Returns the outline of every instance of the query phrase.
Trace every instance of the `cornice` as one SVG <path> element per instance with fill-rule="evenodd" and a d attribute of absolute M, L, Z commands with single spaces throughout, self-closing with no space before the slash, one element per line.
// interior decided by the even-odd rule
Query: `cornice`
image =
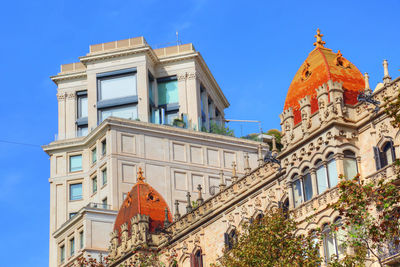
<path fill-rule="evenodd" d="M 85 137 L 55 141 L 42 147 L 45 152 L 50 155 L 55 151 L 70 147 L 86 147 L 95 139 L 100 135 L 104 133 L 107 129 L 116 128 L 127 129 L 125 128 L 137 129 L 138 131 L 156 134 L 161 134 L 164 136 L 173 136 L 180 137 L 183 139 L 189 139 L 203 143 L 204 143 L 204 140 L 210 140 L 210 142 L 216 143 L 227 146 L 235 146 L 251 148 L 255 149 L 260 143 L 255 141 L 239 138 L 209 133 L 163 125 L 159 125 L 146 122 L 134 121 L 126 119 L 110 117 L 105 120 Z"/>
<path fill-rule="evenodd" d="M 70 80 L 82 78 L 86 78 L 87 76 L 86 71 L 81 71 L 77 72 L 72 72 L 63 74 L 59 74 L 54 76 L 50 76 L 50 78 L 55 84 L 59 84 L 57 83 L 64 80 Z"/>

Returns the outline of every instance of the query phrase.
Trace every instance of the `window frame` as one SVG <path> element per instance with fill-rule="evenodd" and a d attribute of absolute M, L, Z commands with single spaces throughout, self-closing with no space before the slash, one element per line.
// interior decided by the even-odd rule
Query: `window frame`
<path fill-rule="evenodd" d="M 354 160 L 356 169 L 356 176 L 359 173 L 357 160 L 356 153 L 355 153 L 351 150 L 347 149 L 343 151 L 343 169 L 344 175 L 346 172 L 346 166 L 344 162 L 347 158 L 348 161 L 349 159 Z M 354 178 L 355 177 L 345 177 L 346 179 L 350 179 L 350 180 Z"/>
<path fill-rule="evenodd" d="M 296 207 L 295 194 L 294 189 L 293 192 L 293 196 L 294 204 L 295 208 L 299 207 L 302 204 L 311 200 L 312 199 L 314 194 L 312 186 L 312 182 L 311 170 L 309 167 L 305 167 L 299 176 L 299 174 L 292 175 L 292 184 L 297 183 L 295 182 L 300 181 L 301 195 L 301 201 Z M 311 183 L 310 186 L 311 186 L 309 189 L 311 192 L 311 197 L 307 199 L 306 198 L 306 190 L 305 179 L 308 178 L 309 178 Z"/>
<path fill-rule="evenodd" d="M 107 153 L 107 140 L 105 137 L 101 142 L 101 156 L 104 157 Z"/>
<path fill-rule="evenodd" d="M 97 161 L 97 147 L 96 145 L 90 150 L 91 152 L 91 163 L 92 165 L 96 163 Z"/>
<path fill-rule="evenodd" d="M 84 248 L 84 230 L 82 230 L 79 232 L 80 244 L 80 250 Z"/>
<path fill-rule="evenodd" d="M 136 107 L 136 118 L 138 118 L 138 77 L 136 68 L 130 68 L 109 72 L 96 74 L 97 90 L 97 121 L 99 125 L 102 121 L 102 111 L 111 110 L 115 108 L 119 108 L 127 106 L 132 106 Z M 121 97 L 117 97 L 103 100 L 101 94 L 101 82 L 105 80 L 115 79 L 117 78 L 126 77 L 128 76 L 135 76 L 136 84 L 136 95 L 133 95 Z"/>
<path fill-rule="evenodd" d="M 81 182 L 75 182 L 70 184 L 69 185 L 69 201 L 79 201 L 83 199 L 83 183 Z M 78 197 L 80 198 L 72 199 L 72 192 L 71 187 L 75 185 L 81 185 L 81 192 L 82 192 L 80 196 Z"/>
<path fill-rule="evenodd" d="M 69 173 L 74 173 L 78 172 L 83 171 L 83 155 L 82 153 L 78 153 L 76 154 L 72 154 L 68 156 L 68 165 L 69 165 L 68 167 Z M 80 169 L 72 170 L 71 165 L 71 159 L 75 157 L 77 157 L 80 156 L 81 160 L 81 164 Z"/>
<path fill-rule="evenodd" d="M 66 259 L 65 254 L 65 243 L 60 243 L 62 244 L 59 244 L 60 257 L 59 259 L 61 264 L 63 264 L 64 263 Z"/>
<path fill-rule="evenodd" d="M 107 167 L 103 167 L 101 170 L 102 183 L 102 187 L 106 186 L 108 181 Z M 104 174 L 105 172 L 105 175 Z M 105 177 L 105 180 L 104 178 Z"/>
<path fill-rule="evenodd" d="M 98 191 L 98 185 L 97 174 L 95 174 L 91 176 L 92 193 L 92 195 L 96 194 Z"/>
<path fill-rule="evenodd" d="M 78 91 L 76 92 L 77 104 L 77 110 L 76 119 L 75 123 L 77 128 L 76 131 L 76 136 L 79 137 L 86 136 L 88 133 L 88 116 L 83 117 L 82 115 L 81 117 L 82 110 L 82 106 L 81 99 L 86 98 L 88 102 L 88 95 L 87 90 L 81 90 L 83 91 Z M 86 129 L 86 132 L 84 132 L 84 129 Z M 88 113 L 88 105 L 87 108 L 86 106 Z"/>
<path fill-rule="evenodd" d="M 75 253 L 75 237 L 71 237 L 70 239 L 69 237 L 69 257 L 73 257 Z"/>

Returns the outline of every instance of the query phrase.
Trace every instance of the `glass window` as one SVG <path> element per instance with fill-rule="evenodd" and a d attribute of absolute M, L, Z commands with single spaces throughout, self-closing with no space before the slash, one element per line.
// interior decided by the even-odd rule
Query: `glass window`
<path fill-rule="evenodd" d="M 336 250 L 334 237 L 329 226 L 327 225 L 326 224 L 323 230 L 324 251 L 325 253 L 325 261 L 328 262 L 330 261 L 332 256 L 335 254 L 336 254 Z"/>
<path fill-rule="evenodd" d="M 84 237 L 83 233 L 85 232 L 81 231 L 79 234 L 80 238 L 80 248 L 81 250 L 84 246 Z"/>
<path fill-rule="evenodd" d="M 69 213 L 69 219 L 70 219 L 76 215 L 78 213 L 74 212 L 71 212 L 73 213 Z"/>
<path fill-rule="evenodd" d="M 102 170 L 102 184 L 105 185 L 107 184 L 107 169 L 106 168 Z"/>
<path fill-rule="evenodd" d="M 97 176 L 94 176 L 92 179 L 92 193 L 96 193 L 97 191 Z"/>
<path fill-rule="evenodd" d="M 82 170 L 82 155 L 73 155 L 75 156 L 70 156 L 70 172 L 73 172 Z"/>
<path fill-rule="evenodd" d="M 106 146 L 107 142 L 106 144 L 106 139 L 104 139 L 101 144 L 102 144 L 102 154 L 103 156 L 106 155 L 107 150 Z"/>
<path fill-rule="evenodd" d="M 100 85 L 99 100 L 106 100 L 125 97 L 129 96 L 133 96 L 137 95 L 136 82 L 136 76 L 137 75 L 133 74 L 126 75 L 116 76 L 105 78 L 100 79 Z"/>
<path fill-rule="evenodd" d="M 165 105 L 175 103 L 179 103 L 178 90 L 178 84 L 177 80 L 171 80 L 169 81 L 158 81 L 158 105 Z"/>
<path fill-rule="evenodd" d="M 82 92 L 78 92 L 77 95 L 78 101 L 77 99 L 78 107 L 78 118 L 83 118 L 88 117 L 88 100 L 86 91 Z"/>
<path fill-rule="evenodd" d="M 346 236 L 345 231 L 342 227 L 341 219 L 339 217 L 337 220 L 336 218 L 335 224 L 337 225 L 338 229 L 337 233 L 336 234 L 337 251 L 338 255 L 342 255 L 345 254 L 345 248 L 343 245 L 343 244 L 345 241 Z"/>
<path fill-rule="evenodd" d="M 97 150 L 95 147 L 92 151 L 92 163 L 95 163 L 97 160 Z"/>
<path fill-rule="evenodd" d="M 202 253 L 201 250 L 199 250 L 195 253 L 194 258 L 194 267 L 202 267 L 203 265 Z"/>
<path fill-rule="evenodd" d="M 105 120 L 106 118 L 111 116 L 115 117 L 128 119 L 133 120 L 137 119 L 138 117 L 137 110 L 137 106 L 135 105 L 128 105 L 126 106 L 122 106 L 106 109 L 101 110 L 100 113 L 101 121 Z"/>
<path fill-rule="evenodd" d="M 303 196 L 302 190 L 301 179 L 297 179 L 293 184 L 294 202 L 294 206 L 297 207 L 303 202 L 302 194 Z"/>
<path fill-rule="evenodd" d="M 81 125 L 83 126 L 78 126 L 77 136 L 80 137 L 88 135 L 88 126 L 86 125 Z"/>
<path fill-rule="evenodd" d="M 393 143 L 392 141 L 388 141 L 383 147 L 382 151 L 381 162 L 381 168 L 382 168 L 393 163 L 395 157 L 394 152 Z"/>
<path fill-rule="evenodd" d="M 70 184 L 70 200 L 78 200 L 82 199 L 82 183 L 77 183 L 79 184 Z"/>
<path fill-rule="evenodd" d="M 172 125 L 174 120 L 177 118 L 179 118 L 179 110 L 175 110 L 177 111 L 167 112 L 165 115 L 165 124 L 167 124 Z"/>
<path fill-rule="evenodd" d="M 304 201 L 307 201 L 311 199 L 313 194 L 312 188 L 312 184 L 311 177 L 310 173 L 305 173 L 303 177 L 304 195 Z"/>
<path fill-rule="evenodd" d="M 344 175 L 346 179 L 353 179 L 358 173 L 357 166 L 357 162 L 355 158 L 350 157 L 346 157 L 346 154 L 345 157 L 343 161 L 344 169 Z"/>
<path fill-rule="evenodd" d="M 328 172 L 329 182 L 331 188 L 336 186 L 338 183 L 338 176 L 337 172 L 336 161 L 333 159 L 328 162 L 327 167 Z"/>
<path fill-rule="evenodd" d="M 234 246 L 237 243 L 238 239 L 237 233 L 235 229 L 234 229 L 229 232 L 230 233 L 225 233 L 224 235 L 226 248 L 227 250 L 231 250 Z"/>
<path fill-rule="evenodd" d="M 62 245 L 60 248 L 60 262 L 63 263 L 65 259 L 65 245 Z"/>
<path fill-rule="evenodd" d="M 73 256 L 75 251 L 75 245 L 74 238 L 73 238 L 71 239 L 70 240 L 70 256 Z"/>
<path fill-rule="evenodd" d="M 320 194 L 327 190 L 329 187 L 327 176 L 326 168 L 325 165 L 322 165 L 317 168 L 316 173 L 317 178 L 318 192 Z"/>

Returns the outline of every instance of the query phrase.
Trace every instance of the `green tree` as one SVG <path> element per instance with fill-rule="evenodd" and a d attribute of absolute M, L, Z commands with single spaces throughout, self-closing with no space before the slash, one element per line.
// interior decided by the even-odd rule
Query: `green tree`
<path fill-rule="evenodd" d="M 339 200 L 332 206 L 342 216 L 341 225 L 333 225 L 333 229 L 341 240 L 339 240 L 343 249 L 351 248 L 351 252 L 340 259 L 335 258 L 331 263 L 332 266 L 364 266 L 369 254 L 380 266 L 384 266 L 383 261 L 387 252 L 394 247 L 399 246 L 399 240 L 400 196 L 399 187 L 394 184 L 392 180 L 366 181 L 361 180 L 358 175 L 353 179 L 345 179 L 342 177 L 338 185 L 339 189 Z"/>
<path fill-rule="evenodd" d="M 321 262 L 321 258 L 319 255 L 319 242 L 316 242 L 316 236 L 310 234 L 306 235 L 296 235 L 297 226 L 296 222 L 280 209 L 276 209 L 269 212 L 261 219 L 253 223 L 244 225 L 244 229 L 239 235 L 238 240 L 231 250 L 225 250 L 220 262 L 222 266 L 230 267 L 267 266 L 318 266 Z"/>

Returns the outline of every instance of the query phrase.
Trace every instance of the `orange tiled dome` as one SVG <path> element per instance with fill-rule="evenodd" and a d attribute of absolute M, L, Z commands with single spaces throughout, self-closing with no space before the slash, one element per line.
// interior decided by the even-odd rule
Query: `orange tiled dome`
<path fill-rule="evenodd" d="M 324 47 L 325 42 L 320 38 L 323 36 L 318 29 L 316 37 L 318 41 L 313 44 L 317 47 L 310 52 L 307 58 L 297 72 L 294 77 L 288 91 L 284 106 L 284 111 L 292 107 L 294 118 L 294 124 L 300 123 L 301 119 L 299 100 L 310 95 L 311 109 L 312 114 L 318 110 L 317 95 L 316 89 L 329 80 L 336 82 L 341 82 L 344 90 L 344 104 L 353 105 L 357 103 L 357 96 L 360 90 L 364 89 L 365 85 L 364 78 L 360 71 L 349 61 L 342 56 L 340 49 L 336 54 L 330 49 Z"/>
<path fill-rule="evenodd" d="M 124 200 L 116 218 L 114 226 L 114 230 L 117 230 L 120 236 L 120 228 L 124 223 L 128 223 L 128 229 L 131 229 L 131 218 L 138 214 L 144 215 L 148 215 L 150 219 L 150 224 L 149 229 L 150 233 L 154 232 L 158 228 L 164 227 L 165 213 L 165 209 L 168 208 L 168 220 L 172 223 L 172 217 L 170 211 L 166 202 L 160 194 L 148 184 L 144 181 L 143 172 L 139 167 L 138 180 Z"/>

